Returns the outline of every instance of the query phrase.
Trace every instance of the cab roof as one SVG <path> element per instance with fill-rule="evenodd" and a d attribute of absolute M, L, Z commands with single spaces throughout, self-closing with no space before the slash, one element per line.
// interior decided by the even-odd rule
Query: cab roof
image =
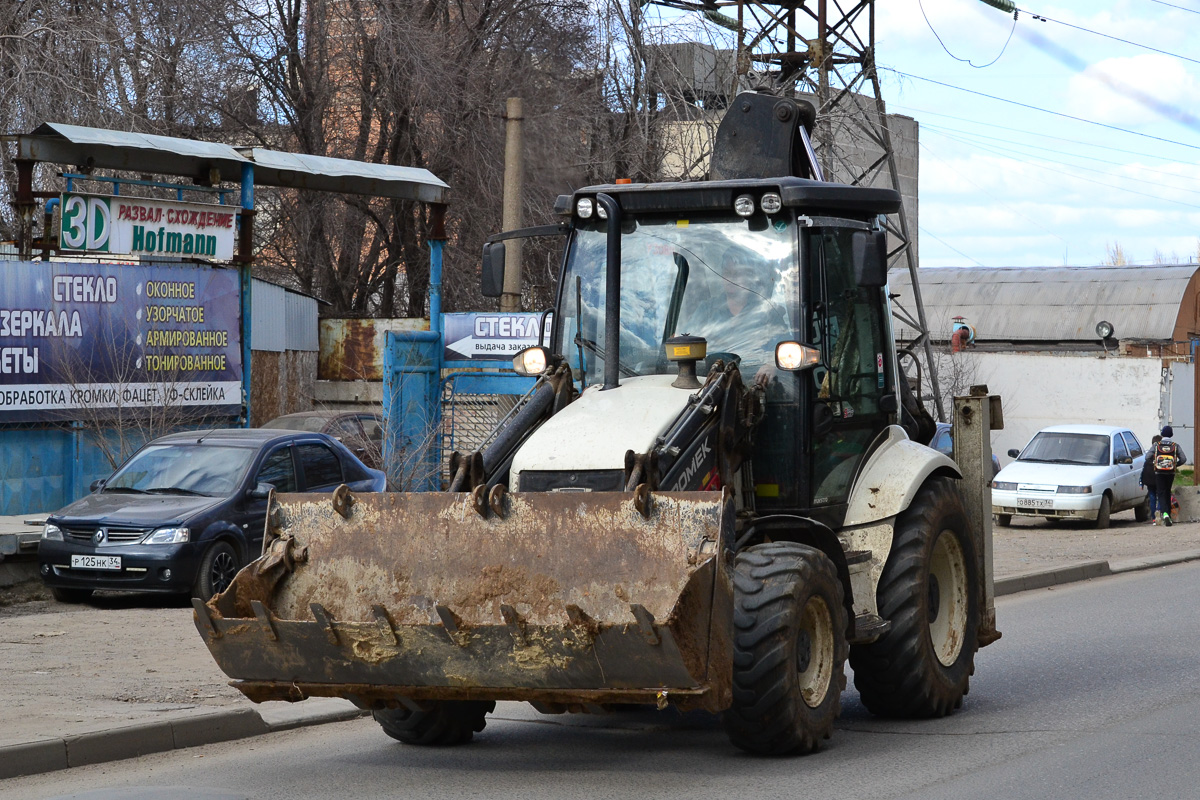
<path fill-rule="evenodd" d="M 613 197 L 624 212 L 678 212 L 732 210 L 735 197 L 747 192 L 757 196 L 770 191 L 779 192 L 784 206 L 814 212 L 834 212 L 865 218 L 898 212 L 901 204 L 900 194 L 892 189 L 862 187 L 793 177 L 715 181 L 596 185 L 582 188 L 569 195 L 559 195 L 555 205 L 556 214 L 572 215 L 576 199 L 604 193 Z"/>

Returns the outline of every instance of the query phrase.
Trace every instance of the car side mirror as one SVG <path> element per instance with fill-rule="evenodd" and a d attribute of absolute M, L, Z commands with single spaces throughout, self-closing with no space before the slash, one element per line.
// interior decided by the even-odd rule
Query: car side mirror
<path fill-rule="evenodd" d="M 98 479 L 91 482 L 90 487 L 90 491 L 94 493 L 103 487 L 106 483 L 106 479 Z"/>
<path fill-rule="evenodd" d="M 1020 451 L 1014 448 L 1007 451 L 1007 455 L 1012 458 L 1016 458 L 1019 457 Z"/>
<path fill-rule="evenodd" d="M 1132 464 L 1134 459 L 1130 456 L 1124 456 L 1118 460 L 1118 464 Z"/>
<path fill-rule="evenodd" d="M 481 294 L 486 297 L 498 297 L 502 296 L 505 268 L 505 244 L 501 241 L 485 243 L 483 247 L 481 278 Z"/>
<path fill-rule="evenodd" d="M 886 231 L 853 231 L 851 243 L 851 255 L 856 285 L 863 287 L 879 288 L 887 285 L 887 258 Z"/>
<path fill-rule="evenodd" d="M 257 482 L 254 488 L 247 490 L 247 497 L 251 499 L 267 499 L 271 492 L 275 488 L 273 484 L 266 482 Z"/>

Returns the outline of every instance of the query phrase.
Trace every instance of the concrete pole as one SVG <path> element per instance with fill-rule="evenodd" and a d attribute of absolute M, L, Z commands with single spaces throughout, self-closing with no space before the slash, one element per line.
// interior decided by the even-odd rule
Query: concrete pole
<path fill-rule="evenodd" d="M 523 170 L 522 127 L 523 119 L 523 103 L 520 97 L 509 97 L 506 106 L 506 139 L 502 228 L 506 231 L 522 228 Z M 522 263 L 522 242 L 519 238 L 506 241 L 505 272 L 500 307 L 501 311 L 521 311 Z"/>

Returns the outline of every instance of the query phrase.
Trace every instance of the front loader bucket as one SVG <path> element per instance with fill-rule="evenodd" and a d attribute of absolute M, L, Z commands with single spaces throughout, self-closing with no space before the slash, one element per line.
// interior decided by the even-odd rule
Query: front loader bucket
<path fill-rule="evenodd" d="M 228 590 L 205 605 L 196 600 L 196 624 L 219 665 L 252 701 L 343 696 L 367 709 L 435 699 L 526 700 L 574 707 L 610 703 L 657 702 L 718 710 L 729 705 L 732 585 L 725 553 L 732 539 L 733 503 L 728 493 L 503 493 L 399 493 L 350 495 L 343 486 L 334 495 L 282 494 L 271 502 L 264 556 L 241 570 Z"/>

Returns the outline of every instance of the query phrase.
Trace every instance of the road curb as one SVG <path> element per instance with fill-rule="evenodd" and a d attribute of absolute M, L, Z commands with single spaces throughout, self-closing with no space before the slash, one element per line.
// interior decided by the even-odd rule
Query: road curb
<path fill-rule="evenodd" d="M 369 714 L 344 701 L 333 699 L 314 699 L 282 708 L 238 708 L 199 712 L 167 720 L 160 720 L 0 746 L 0 780 L 55 771 L 73 767 L 119 760 L 165 751 L 234 740 L 307 726 L 350 720 Z"/>
<path fill-rule="evenodd" d="M 1174 565 L 1200 559 L 1200 549 L 1114 561 L 1099 560 L 1084 562 L 1045 570 L 1031 571 L 995 580 L 995 596 L 999 597 L 1026 591 L 1071 583 L 1101 577 Z"/>

